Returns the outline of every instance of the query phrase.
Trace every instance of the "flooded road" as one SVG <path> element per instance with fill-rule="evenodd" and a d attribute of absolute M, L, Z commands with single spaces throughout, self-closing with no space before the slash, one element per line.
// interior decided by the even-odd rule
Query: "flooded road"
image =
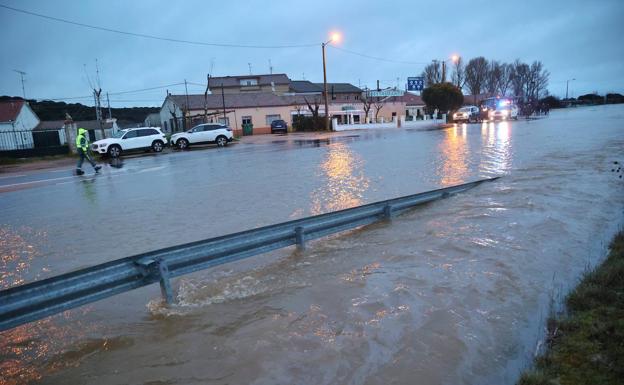
<path fill-rule="evenodd" d="M 600 261 L 612 234 L 623 224 L 624 184 L 611 170 L 613 161 L 624 161 L 624 109 L 621 105 L 554 111 L 546 119 L 463 126 L 425 132 L 404 130 L 356 133 L 319 140 L 301 140 L 295 135 L 229 147 L 130 159 L 93 177 L 51 180 L 54 175 L 30 175 L 0 180 L 0 287 L 7 287 L 141 252 L 502 174 L 501 180 L 413 210 L 392 220 L 309 243 L 304 253 L 288 248 L 175 280 L 179 304 L 170 308 L 161 306 L 158 285 L 124 294 L 0 334 L 0 377 L 8 384 L 294 384 L 512 384 L 533 354 L 551 303 L 574 284 L 586 268 Z"/>

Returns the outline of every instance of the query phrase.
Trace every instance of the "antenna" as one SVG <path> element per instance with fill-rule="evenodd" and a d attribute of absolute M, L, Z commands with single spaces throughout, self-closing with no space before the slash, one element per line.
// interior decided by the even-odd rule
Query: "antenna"
<path fill-rule="evenodd" d="M 305 73 L 302 73 L 302 80 L 306 80 L 305 77 Z"/>
<path fill-rule="evenodd" d="M 252 68 L 251 63 L 248 63 L 249 70 L 249 74 L 252 75 Z"/>
<path fill-rule="evenodd" d="M 101 84 L 99 74 L 99 70 L 98 61 L 96 57 L 95 61 L 96 69 L 96 79 L 98 88 L 102 89 L 101 88 Z"/>
<path fill-rule="evenodd" d="M 215 59 L 213 56 L 211 59 L 210 70 L 209 74 L 214 74 L 214 71 Z"/>
<path fill-rule="evenodd" d="M 271 59 L 268 60 L 269 66 L 269 70 L 270 74 L 273 74 L 273 67 L 271 61 Z"/>
<path fill-rule="evenodd" d="M 13 71 L 19 74 L 20 75 L 22 88 L 23 94 L 23 98 L 26 99 L 24 83 L 24 75 L 26 75 L 26 72 L 19 70 L 14 69 Z"/>

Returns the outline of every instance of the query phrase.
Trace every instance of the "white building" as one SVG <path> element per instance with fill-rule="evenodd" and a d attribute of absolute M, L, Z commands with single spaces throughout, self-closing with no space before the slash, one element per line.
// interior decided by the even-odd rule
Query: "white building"
<path fill-rule="evenodd" d="M 32 130 L 40 124 L 40 120 L 25 100 L 12 100 L 8 101 L 0 102 L 0 151 L 24 149 L 29 149 L 34 147 L 34 143 L 33 139 Z"/>

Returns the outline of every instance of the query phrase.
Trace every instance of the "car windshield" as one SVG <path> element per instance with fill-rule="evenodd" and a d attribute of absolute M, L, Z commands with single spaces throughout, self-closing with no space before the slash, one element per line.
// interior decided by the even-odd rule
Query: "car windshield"
<path fill-rule="evenodd" d="M 111 136 L 114 138 L 121 138 L 126 132 L 125 130 L 121 130 L 119 131 L 118 131 Z"/>
<path fill-rule="evenodd" d="M 459 111 L 460 112 L 469 112 L 471 111 L 470 107 L 462 107 L 464 108 L 460 108 Z"/>

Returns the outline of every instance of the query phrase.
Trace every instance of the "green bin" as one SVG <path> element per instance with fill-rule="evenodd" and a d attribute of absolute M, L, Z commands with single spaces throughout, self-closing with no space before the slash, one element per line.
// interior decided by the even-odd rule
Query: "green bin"
<path fill-rule="evenodd" d="M 247 124 L 243 124 L 243 135 L 252 135 L 253 133 L 253 124 L 249 123 L 245 123 Z"/>

